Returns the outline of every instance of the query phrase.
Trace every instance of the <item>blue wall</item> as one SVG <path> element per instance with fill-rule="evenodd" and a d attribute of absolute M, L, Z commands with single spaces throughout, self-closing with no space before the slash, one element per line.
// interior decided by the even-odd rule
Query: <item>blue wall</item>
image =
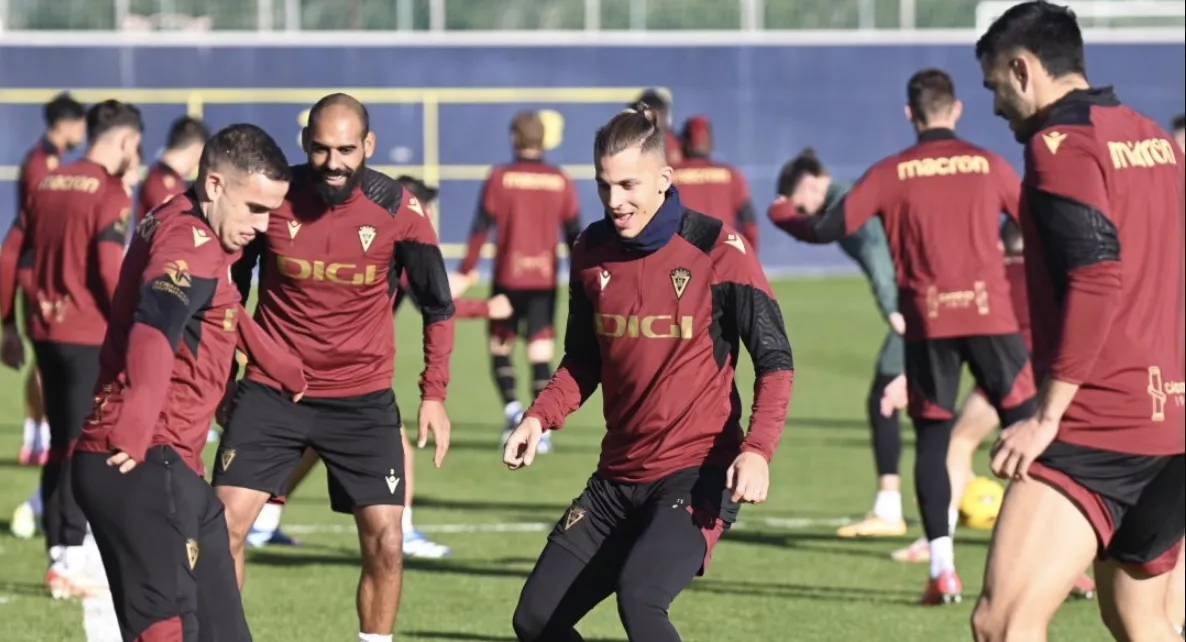
<path fill-rule="evenodd" d="M 919 68 L 938 65 L 953 73 L 966 109 L 960 133 L 1020 164 L 1020 150 L 1003 121 L 995 118 L 969 45 L 888 46 L 676 47 L 306 48 L 171 47 L 73 48 L 0 47 L 0 165 L 15 166 L 41 129 L 39 104 L 14 104 L 5 97 L 5 89 L 109 87 L 162 88 L 219 87 L 235 88 L 442 87 L 618 87 L 662 85 L 673 91 L 677 121 L 695 112 L 710 115 L 717 129 L 718 157 L 741 167 L 750 179 L 756 205 L 764 214 L 779 166 L 802 146 L 813 145 L 838 177 L 855 178 L 870 164 L 913 141 L 902 115 L 905 79 Z M 555 109 L 566 118 L 564 142 L 549 155 L 555 163 L 588 164 L 593 130 L 619 108 L 620 104 L 535 104 L 442 104 L 440 108 L 440 164 L 480 165 L 503 161 L 508 156 L 506 126 L 515 109 L 526 106 Z M 1186 87 L 1186 48 L 1182 44 L 1090 45 L 1087 56 L 1094 84 L 1115 84 L 1121 99 L 1163 122 L 1183 110 Z M 291 160 L 300 161 L 297 116 L 308 105 L 206 103 L 205 116 L 215 127 L 246 119 L 268 128 L 285 146 Z M 395 145 L 410 148 L 408 163 L 421 163 L 422 111 L 420 105 L 372 105 L 373 126 L 381 142 L 374 164 L 394 163 L 389 152 Z M 833 248 L 806 247 L 784 236 L 763 220 L 762 259 L 772 269 L 848 268 L 848 261 Z M 447 180 L 441 186 L 442 239 L 450 243 L 464 241 L 479 183 L 473 180 Z M 183 103 L 144 105 L 148 125 L 146 153 L 159 149 L 169 120 L 185 111 Z M 11 180 L 0 182 L 0 224 L 7 228 L 14 200 Z M 580 181 L 586 221 L 601 215 L 593 183 Z"/>

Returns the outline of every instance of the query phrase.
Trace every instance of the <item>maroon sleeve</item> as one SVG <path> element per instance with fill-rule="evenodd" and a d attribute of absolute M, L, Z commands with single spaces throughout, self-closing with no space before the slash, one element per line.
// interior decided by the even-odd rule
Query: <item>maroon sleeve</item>
<path fill-rule="evenodd" d="M 537 418 L 545 430 L 558 429 L 563 426 L 567 416 L 578 409 L 597 390 L 601 376 L 601 361 L 600 346 L 594 330 L 594 307 L 585 290 L 579 274 L 586 265 L 585 237 L 590 234 L 587 230 L 574 244 L 569 279 L 569 308 L 564 343 L 564 355 L 559 366 L 549 383 L 537 397 L 525 415 Z"/>
<path fill-rule="evenodd" d="M 1046 143 L 1044 132 L 1034 136 L 1027 149 L 1026 197 L 1032 222 L 1039 232 L 1046 268 L 1058 294 L 1066 297 L 1058 308 L 1061 313 L 1061 341 L 1051 367 L 1051 374 L 1055 379 L 1079 385 L 1089 376 L 1116 316 L 1121 290 L 1121 249 L 1116 222 L 1111 218 L 1104 169 L 1097 155 L 1093 133 L 1089 127 L 1060 127 L 1049 135 L 1063 137 L 1058 145 Z"/>
<path fill-rule="evenodd" d="M 563 228 L 566 245 L 571 250 L 581 232 L 581 222 L 579 198 L 573 180 L 565 174 L 565 203 L 563 217 Z"/>
<path fill-rule="evenodd" d="M 20 169 L 17 186 L 18 190 L 18 209 L 27 207 L 27 201 L 35 188 L 52 170 L 50 165 L 57 167 L 59 161 L 57 156 L 33 153 L 29 155 Z"/>
<path fill-rule="evenodd" d="M 18 287 L 18 275 L 22 256 L 26 250 L 25 245 L 25 238 L 26 212 L 23 207 L 17 214 L 0 250 L 0 318 L 5 326 L 15 324 L 16 310 L 16 295 Z"/>
<path fill-rule="evenodd" d="M 289 392 L 298 393 L 304 392 L 307 386 L 303 371 L 303 365 L 298 356 L 286 347 L 276 342 L 255 322 L 241 304 L 235 312 L 239 319 L 236 326 L 237 338 L 237 348 L 268 377 L 278 382 Z"/>
<path fill-rule="evenodd" d="M 998 182 L 998 186 L 1001 202 L 1000 207 L 1001 211 L 1008 215 L 1014 222 L 1020 222 L 1019 216 L 1021 192 L 1021 178 L 1014 169 L 1004 158 L 994 157 L 992 162 Z"/>
<path fill-rule="evenodd" d="M 182 233 L 154 235 L 144 271 L 126 351 L 127 384 L 122 392 L 123 402 L 120 414 L 108 437 L 110 450 L 125 452 L 137 461 L 143 461 L 145 452 L 151 442 L 158 418 L 167 400 L 176 353 L 187 324 L 212 302 L 221 270 L 226 269 L 220 261 L 222 250 L 217 244 L 209 244 L 200 249 L 193 246 L 188 227 L 177 226 L 173 229 Z"/>
<path fill-rule="evenodd" d="M 499 174 L 495 172 L 483 185 L 479 201 L 470 233 L 466 254 L 459 268 L 460 273 L 467 274 L 474 270 L 480 258 L 480 252 L 488 237 L 490 231 L 495 225 L 498 197 L 497 192 L 499 188 L 495 181 Z"/>
<path fill-rule="evenodd" d="M 712 288 L 715 308 L 722 309 L 724 318 L 735 328 L 753 363 L 756 379 L 749 431 L 742 445 L 742 452 L 757 452 L 768 461 L 772 459 L 779 443 L 788 416 L 793 380 L 793 356 L 780 308 L 759 263 L 746 242 L 726 230 L 712 253 L 715 272 Z"/>
<path fill-rule="evenodd" d="M 804 242 L 819 244 L 835 242 L 855 232 L 871 218 L 881 213 L 888 190 L 883 179 L 883 162 L 871 168 L 851 189 L 843 198 L 825 211 L 815 215 L 807 215 L 798 212 L 785 195 L 777 198 L 768 211 L 768 216 L 774 224 L 792 236 Z"/>
<path fill-rule="evenodd" d="M 140 198 L 141 216 L 167 202 L 179 194 L 183 193 L 185 188 L 184 183 L 178 181 L 171 175 L 154 167 L 149 173 L 140 188 Z"/>
<path fill-rule="evenodd" d="M 110 310 L 110 303 L 114 298 L 124 254 L 131 215 L 131 200 L 121 184 L 111 183 L 109 188 L 99 200 L 94 211 L 94 238 L 100 276 L 107 295 L 106 302 L 100 302 L 100 306 Z"/>
<path fill-rule="evenodd" d="M 423 320 L 423 335 L 425 367 L 420 379 L 420 389 L 423 400 L 445 401 L 450 375 L 450 360 L 454 345 L 454 320 L 455 310 L 447 273 L 435 230 L 416 199 L 404 188 L 401 202 L 395 214 L 397 229 L 395 253 L 398 269 L 407 274 L 409 290 L 420 308 Z"/>
<path fill-rule="evenodd" d="M 484 318 L 489 317 L 489 303 L 484 300 L 462 298 L 454 301 L 457 318 L 467 319 Z"/>

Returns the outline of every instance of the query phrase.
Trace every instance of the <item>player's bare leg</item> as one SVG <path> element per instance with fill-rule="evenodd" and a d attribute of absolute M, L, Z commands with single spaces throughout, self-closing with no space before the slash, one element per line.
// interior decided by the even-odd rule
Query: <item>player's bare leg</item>
<path fill-rule="evenodd" d="M 1169 590 L 1172 573 L 1163 573 L 1157 576 L 1148 576 L 1113 561 L 1104 561 L 1095 563 L 1095 574 L 1098 582 L 1100 612 L 1105 623 L 1115 639 L 1122 642 L 1172 642 L 1180 639 L 1173 625 L 1163 615 L 1164 598 Z"/>
<path fill-rule="evenodd" d="M 406 433 L 405 426 L 401 424 L 400 431 L 404 455 L 404 477 L 405 499 L 404 509 L 402 517 L 403 553 L 406 557 L 436 559 L 451 556 L 451 548 L 434 542 L 414 528 L 412 505 L 414 493 L 414 451 Z"/>
<path fill-rule="evenodd" d="M 403 555 L 402 519 L 403 507 L 390 505 L 373 505 L 359 508 L 355 510 L 362 561 L 362 571 L 357 593 L 357 605 L 361 636 L 391 636 L 395 625 L 402 585 Z"/>
<path fill-rule="evenodd" d="M 547 385 L 552 375 L 552 368 L 551 364 L 554 357 L 555 341 L 549 336 L 545 337 L 532 337 L 527 344 L 527 358 L 531 368 L 533 398 L 539 394 Z M 552 451 L 551 430 L 543 434 L 537 447 L 537 454 L 546 454 Z"/>
<path fill-rule="evenodd" d="M 215 490 L 217 495 L 224 505 L 228 528 L 231 554 L 234 558 L 237 579 L 240 589 L 245 584 L 245 549 L 248 536 L 255 521 L 270 497 L 270 493 L 246 488 L 229 486 L 217 486 Z"/>
<path fill-rule="evenodd" d="M 1053 487 L 1034 479 L 1012 482 L 1006 493 L 990 547 L 984 586 L 972 619 L 974 638 L 977 642 L 1046 642 L 1049 623 L 1082 572 L 1094 559 L 1098 545 L 1095 533 L 1086 517 L 1070 499 Z"/>
<path fill-rule="evenodd" d="M 287 495 L 280 497 L 273 497 L 264 505 L 252 526 L 246 542 L 253 547 L 261 547 L 267 545 L 298 546 L 300 542 L 284 533 L 280 527 L 283 512 L 288 498 L 303 482 L 319 460 L 318 454 L 311 449 L 306 449 L 303 453 L 298 465 L 290 475 L 285 485 Z"/>
<path fill-rule="evenodd" d="M 1180 636 L 1186 626 L 1186 540 L 1184 540 L 1175 566 L 1169 575 L 1169 581 L 1166 593 L 1165 602 L 1166 614 L 1172 626 L 1174 625 Z"/>

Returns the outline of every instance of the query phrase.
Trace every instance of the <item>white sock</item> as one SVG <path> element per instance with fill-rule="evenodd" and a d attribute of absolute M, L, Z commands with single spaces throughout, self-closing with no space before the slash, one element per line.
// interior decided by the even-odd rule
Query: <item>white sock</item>
<path fill-rule="evenodd" d="M 51 436 L 49 424 L 45 421 L 41 421 L 38 426 L 40 446 L 41 450 L 48 450 L 51 445 Z"/>
<path fill-rule="evenodd" d="M 959 512 L 958 508 L 949 508 L 949 513 L 948 517 L 949 525 L 949 534 L 954 535 L 959 519 Z"/>
<path fill-rule="evenodd" d="M 895 522 L 902 520 L 902 514 L 901 493 L 898 491 L 879 491 L 877 494 L 873 511 L 874 515 L 888 521 Z"/>
<path fill-rule="evenodd" d="M 27 417 L 24 424 L 23 439 L 23 447 L 32 450 L 38 450 L 39 433 L 37 431 L 37 421 Z"/>
<path fill-rule="evenodd" d="M 253 530 L 265 533 L 271 534 L 278 530 L 283 510 L 283 506 L 271 503 L 266 503 L 253 524 Z"/>
<path fill-rule="evenodd" d="M 412 507 L 405 507 L 403 512 L 402 521 L 402 530 L 405 535 L 412 533 L 414 530 L 412 518 Z"/>
<path fill-rule="evenodd" d="M 80 571 L 84 569 L 86 565 L 86 550 L 84 546 L 66 546 L 61 560 L 67 569 L 76 571 Z"/>
<path fill-rule="evenodd" d="M 53 564 L 64 563 L 64 556 L 66 547 L 58 545 L 49 547 L 48 554 L 51 563 Z"/>
<path fill-rule="evenodd" d="M 954 570 L 954 558 L 953 539 L 949 536 L 930 540 L 929 544 L 931 553 L 931 577 L 935 578 L 945 571 L 949 571 Z"/>
<path fill-rule="evenodd" d="M 508 420 L 514 420 L 523 410 L 522 404 L 518 401 L 512 401 L 505 406 L 504 413 Z"/>
<path fill-rule="evenodd" d="M 359 632 L 359 642 L 393 642 L 393 635 L 388 635 L 365 633 Z"/>

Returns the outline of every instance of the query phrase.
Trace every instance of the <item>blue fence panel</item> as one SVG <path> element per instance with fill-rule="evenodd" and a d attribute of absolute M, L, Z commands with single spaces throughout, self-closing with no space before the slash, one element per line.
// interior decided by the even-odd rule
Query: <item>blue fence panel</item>
<path fill-rule="evenodd" d="M 373 127 L 380 141 L 372 165 L 435 165 L 441 186 L 440 235 L 454 258 L 465 241 L 484 167 L 510 157 L 507 127 L 516 109 L 527 107 L 553 110 L 564 134 L 548 157 L 575 170 L 586 221 L 601 215 L 589 168 L 593 131 L 623 106 L 623 94 L 592 89 L 664 86 L 672 92 L 677 121 L 695 113 L 709 115 L 716 127 L 717 157 L 740 167 L 748 175 L 758 211 L 763 212 L 774 194 L 774 180 L 782 163 L 804 146 L 814 146 L 838 178 L 855 180 L 871 163 L 911 143 L 914 137 L 902 113 L 905 80 L 920 67 L 939 66 L 952 73 L 965 106 L 960 134 L 1000 153 L 1020 168 L 1020 150 L 1004 122 L 995 117 L 970 45 L 809 46 L 517 47 L 64 47 L 0 46 L 0 207 L 0 225 L 7 226 L 13 215 L 15 167 L 40 130 L 40 107 L 25 89 L 135 88 L 146 91 L 147 153 L 159 151 L 170 119 L 187 112 L 186 91 L 215 88 L 236 90 L 198 96 L 203 116 L 215 127 L 241 121 L 257 122 L 275 135 L 295 163 L 301 159 L 298 137 L 302 116 L 311 101 L 292 101 L 292 95 L 359 87 L 410 90 L 396 100 L 370 102 Z M 1175 44 L 1098 44 L 1087 47 L 1092 82 L 1115 85 L 1123 101 L 1161 121 L 1168 121 L 1186 103 L 1186 46 Z M 847 270 L 851 264 L 834 248 L 804 246 L 762 221 L 762 260 L 772 271 Z M 446 92 L 430 116 L 415 89 L 489 89 L 472 100 Z M 548 94 L 544 89 L 581 88 L 589 100 Z M 253 97 L 258 89 L 282 90 Z"/>

